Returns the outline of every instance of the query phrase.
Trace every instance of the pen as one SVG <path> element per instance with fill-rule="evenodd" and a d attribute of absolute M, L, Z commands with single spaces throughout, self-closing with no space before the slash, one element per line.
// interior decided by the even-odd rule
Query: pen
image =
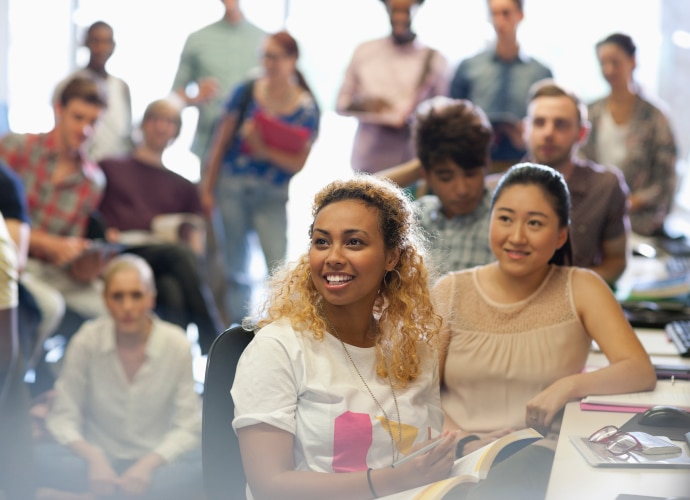
<path fill-rule="evenodd" d="M 431 443 L 405 456 L 392 464 L 392 468 L 400 465 L 411 459 L 423 454 L 431 450 L 440 444 L 443 440 L 439 438 Z"/>

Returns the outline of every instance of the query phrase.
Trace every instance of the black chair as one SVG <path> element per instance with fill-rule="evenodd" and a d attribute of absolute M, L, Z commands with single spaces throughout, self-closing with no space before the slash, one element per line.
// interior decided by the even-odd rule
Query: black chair
<path fill-rule="evenodd" d="M 234 416 L 234 405 L 230 393 L 236 371 L 236 366 L 242 352 L 254 337 L 254 332 L 246 330 L 239 325 L 225 331 L 215 339 L 208 352 L 203 397 L 202 436 L 202 458 L 204 489 L 207 500 L 245 499 L 246 480 L 241 460 L 238 439 L 232 428 L 232 420 Z"/>

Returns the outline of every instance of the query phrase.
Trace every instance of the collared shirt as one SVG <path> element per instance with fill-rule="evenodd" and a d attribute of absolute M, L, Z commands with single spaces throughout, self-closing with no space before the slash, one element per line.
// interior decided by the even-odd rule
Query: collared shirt
<path fill-rule="evenodd" d="M 339 114 L 355 116 L 359 121 L 352 152 L 352 166 L 355 170 L 373 172 L 399 164 L 413 158 L 414 154 L 409 127 L 400 125 L 408 120 L 420 102 L 434 96 L 446 94 L 448 85 L 447 62 L 442 55 L 417 41 L 401 45 L 395 44 L 391 36 L 365 42 L 357 47 L 348 66 L 337 99 L 336 108 Z M 354 102 L 365 98 L 381 98 L 387 100 L 393 108 L 380 113 L 349 112 L 348 108 Z"/>
<path fill-rule="evenodd" d="M 55 385 L 56 394 L 54 404 L 46 420 L 47 428 L 59 443 L 66 445 L 83 439 L 104 451 L 109 457 L 126 460 L 136 460 L 153 451 L 169 462 L 184 453 L 198 448 L 200 442 L 201 416 L 199 396 L 195 393 L 190 345 L 183 331 L 178 327 L 154 317 L 146 349 L 146 359 L 131 382 L 127 380 L 116 348 L 114 322 L 109 316 L 86 322 L 69 342 L 60 375 Z"/>
<path fill-rule="evenodd" d="M 527 98 L 530 86 L 541 79 L 553 77 L 551 70 L 543 64 L 520 51 L 517 58 L 510 61 L 506 61 L 498 57 L 494 49 L 489 49 L 462 61 L 456 71 L 450 86 L 450 96 L 459 99 L 468 99 L 480 107 L 490 116 L 494 113 L 509 113 L 517 119 L 523 118 L 527 113 Z"/>
<path fill-rule="evenodd" d="M 66 177 L 56 184 L 52 180 L 58 162 L 55 130 L 44 134 L 20 134 L 10 133 L 0 139 L 0 158 L 8 164 L 22 179 L 27 197 L 32 228 L 39 229 L 51 234 L 63 236 L 83 236 L 90 214 L 98 207 L 105 184 L 105 177 L 97 164 L 82 156 L 80 170 Z"/>
<path fill-rule="evenodd" d="M 630 228 L 627 199 L 628 189 L 621 172 L 617 169 L 600 165 L 590 161 L 575 160 L 575 167 L 567 180 L 571 201 L 571 216 L 570 235 L 573 253 L 573 266 L 591 267 L 600 264 L 602 259 L 602 250 L 604 242 L 615 239 L 629 232 Z"/>
<path fill-rule="evenodd" d="M 518 160 L 525 152 L 515 148 L 509 138 L 499 130 L 502 122 L 514 123 L 527 115 L 527 99 L 530 87 L 539 80 L 552 77 L 551 70 L 538 61 L 520 51 L 517 57 L 510 61 L 499 58 L 494 49 L 490 49 L 462 61 L 456 70 L 450 86 L 450 96 L 459 99 L 468 99 L 483 110 L 487 114 L 495 129 L 496 135 L 495 143 L 492 147 L 491 156 L 493 160 Z"/>
<path fill-rule="evenodd" d="M 487 188 L 479 205 L 472 213 L 448 218 L 443 214 L 440 199 L 433 195 L 428 195 L 414 201 L 419 208 L 419 221 L 431 240 L 430 244 L 432 265 L 439 274 L 443 274 L 489 263 L 495 260 L 489 244 L 489 233 L 491 193 Z"/>

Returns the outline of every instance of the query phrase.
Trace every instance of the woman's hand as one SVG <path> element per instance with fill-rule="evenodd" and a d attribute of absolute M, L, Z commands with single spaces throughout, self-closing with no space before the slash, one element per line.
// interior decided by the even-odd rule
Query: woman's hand
<path fill-rule="evenodd" d="M 200 190 L 200 199 L 203 210 L 207 217 L 210 217 L 215 206 L 215 197 L 212 189 L 205 186 L 202 186 Z"/>
<path fill-rule="evenodd" d="M 555 416 L 560 412 L 571 398 L 570 397 L 572 386 L 570 382 L 570 377 L 565 377 L 556 381 L 544 390 L 527 402 L 525 419 L 527 427 L 532 427 L 543 434 L 549 430 L 553 421 Z"/>
<path fill-rule="evenodd" d="M 438 481 L 449 477 L 455 458 L 455 448 L 457 440 L 457 436 L 455 432 L 449 431 L 445 431 L 442 435 L 436 439 L 443 442 L 428 452 L 419 456 L 415 457 L 396 467 L 395 470 L 399 471 L 401 484 L 410 484 L 405 488 L 407 489 Z M 415 448 L 424 447 L 432 441 L 428 441 Z"/>
<path fill-rule="evenodd" d="M 264 160 L 268 158 L 268 148 L 255 124 L 254 120 L 249 119 L 244 122 L 240 131 L 240 135 L 245 142 L 249 147 L 251 156 L 260 160 Z"/>

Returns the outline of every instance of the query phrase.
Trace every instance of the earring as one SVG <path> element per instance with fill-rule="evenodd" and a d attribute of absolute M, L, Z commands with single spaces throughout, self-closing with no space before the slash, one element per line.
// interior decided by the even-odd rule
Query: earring
<path fill-rule="evenodd" d="M 398 284 L 396 288 L 399 288 L 402 282 L 402 278 L 398 270 L 394 268 L 392 271 L 388 271 L 384 274 L 383 281 L 387 288 L 391 288 L 390 284 L 390 280 L 388 278 L 391 272 L 395 272 L 397 274 L 398 278 Z"/>

